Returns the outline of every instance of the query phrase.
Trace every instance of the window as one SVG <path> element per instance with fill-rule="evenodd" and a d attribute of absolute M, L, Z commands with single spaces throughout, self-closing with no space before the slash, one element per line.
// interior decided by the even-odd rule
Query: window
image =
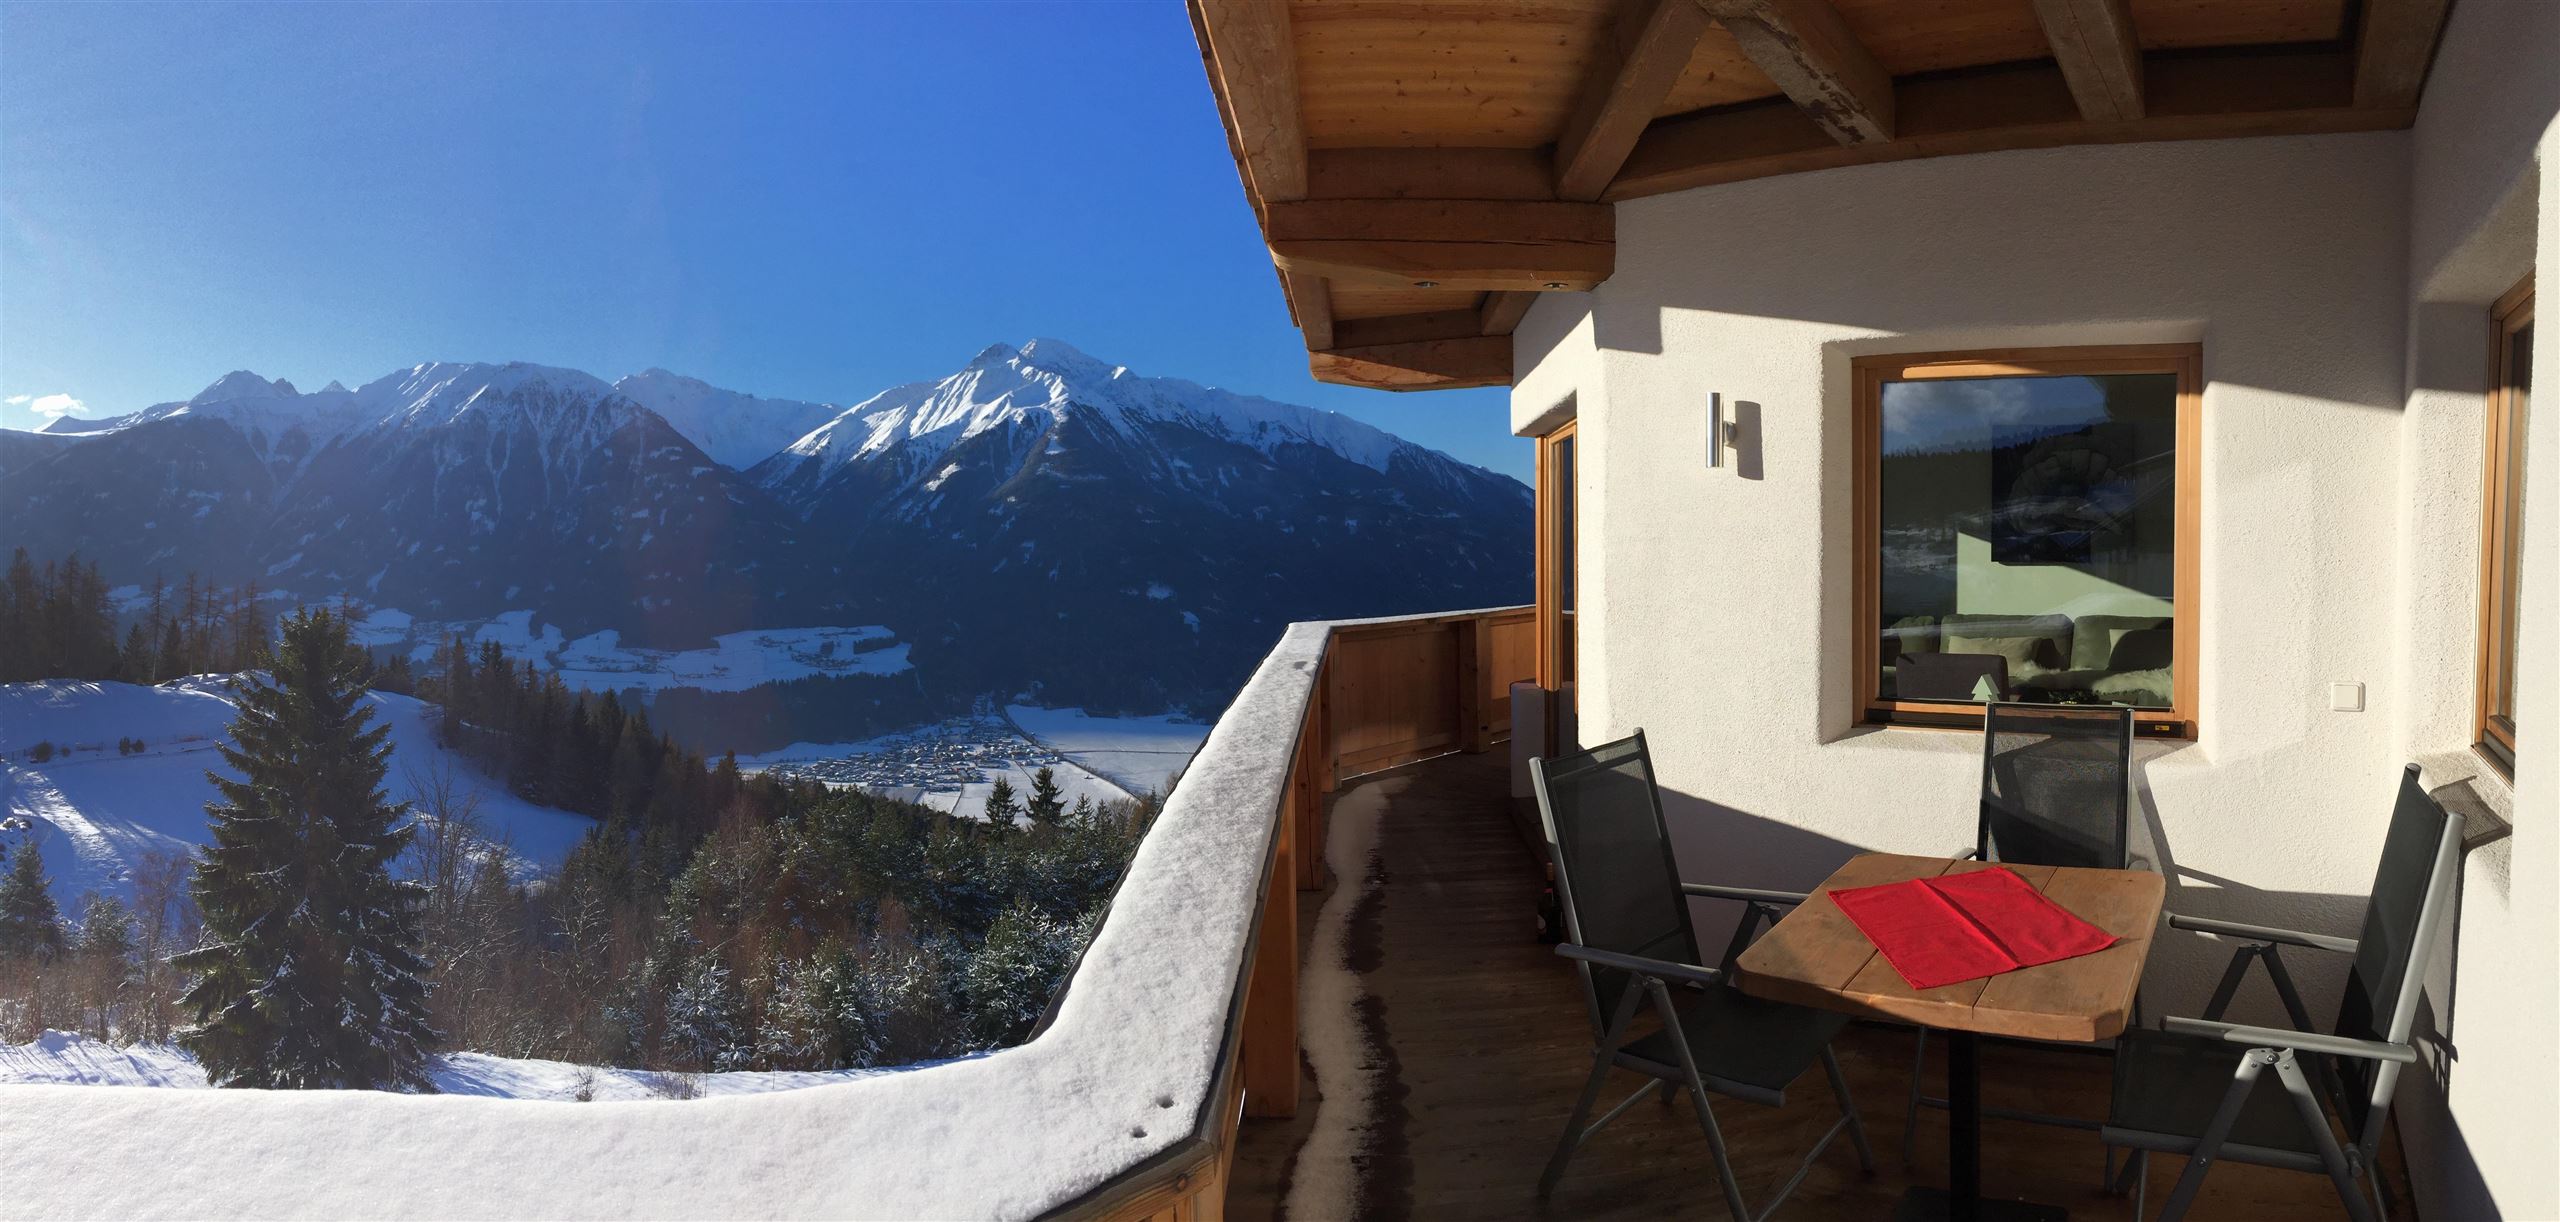
<path fill-rule="evenodd" d="M 2484 478 L 2481 619 L 2476 729 L 2478 748 L 2502 770 L 2512 776 L 2515 754 L 2515 685 L 2518 650 L 2517 577 L 2533 330 L 2533 288 L 2530 274 L 2493 306 L 2490 392 L 2488 396 Z"/>
<path fill-rule="evenodd" d="M 1576 578 L 1575 531 L 1575 424 L 1568 422 L 1540 438 L 1536 469 L 1537 527 L 1536 548 L 1539 654 L 1538 685 L 1552 692 L 1573 681 L 1576 671 L 1575 606 Z"/>
<path fill-rule="evenodd" d="M 2195 344 L 1863 357 L 1854 363 L 1857 667 L 1865 721 L 1884 724 L 1979 725 L 1984 701 L 2132 706 L 2144 734 L 2192 735 L 2196 685 L 2201 356 Z"/>

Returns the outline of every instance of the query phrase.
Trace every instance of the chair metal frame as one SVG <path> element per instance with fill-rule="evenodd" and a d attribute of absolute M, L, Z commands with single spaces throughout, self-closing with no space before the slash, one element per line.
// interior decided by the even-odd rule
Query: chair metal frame
<path fill-rule="evenodd" d="M 2044 713 L 2096 721 L 2103 715 L 2117 723 L 2119 772 L 2122 779 L 2116 796 L 2113 868 L 2130 868 L 2130 819 L 2131 749 L 2135 734 L 2134 710 L 2128 706 L 2103 707 L 1987 702 L 1985 708 L 1980 798 L 1975 845 L 1959 858 L 1994 861 L 1992 791 L 1997 756 L 1997 714 L 2002 707 L 2021 707 Z M 1921 1085 L 1930 1031 L 1925 1025 L 1916 1031 L 1902 1152 L 1905 1162 L 1913 1160 L 1920 1109 L 1947 1110 L 1949 1100 L 1925 1094 Z M 1985 1105 L 1980 1110 L 1985 1117 L 2094 1132 L 2103 1127 L 2100 1120 Z M 2114 1173 L 2110 1155 L 2107 1174 Z M 2134 1014 L 2139 1022 L 2139 1000 Z"/>
<path fill-rule="evenodd" d="M 2419 1059 L 2410 1035 L 2423 994 L 2429 955 L 2450 909 L 2462 855 L 2464 818 L 2427 798 L 2442 822 L 2409 952 L 2382 1041 L 2315 1033 L 2278 951 L 2280 945 L 2353 955 L 2362 947 L 2359 940 L 2171 914 L 2171 927 L 2242 940 L 2202 1019 L 2166 1018 L 2162 1031 L 2221 1040 L 2242 1049 L 2231 1084 L 2203 1134 L 2190 1136 L 2102 1125 L 2102 1141 L 2131 1151 L 2116 1188 L 2131 1182 L 2136 1219 L 2142 1215 L 2150 1153 L 2184 1154 L 2188 1161 L 2160 1216 L 2160 1222 L 2183 1219 L 2215 1160 L 2226 1159 L 2329 1175 L 2353 1222 L 2375 1222 L 2389 1214 L 2379 1155 L 2400 1072 Z M 2229 1136 L 2261 1073 L 2274 1069 L 2316 1146 L 2316 1155 L 2229 1142 Z M 2220 1022 L 2252 960 L 2264 964 L 2289 1017 L 2301 1031 Z M 2371 1079 L 2360 1126 L 2353 1123 L 2352 1096 L 2337 1070 L 2339 1062 L 2370 1062 Z M 2341 1147 L 2327 1109 L 2331 1108 L 2353 1141 Z M 2415 763 L 2406 768 L 2404 786 L 2417 787 L 2419 770 Z"/>
<path fill-rule="evenodd" d="M 1841 1115 L 1815 1143 L 1763 1209 L 1753 1213 L 1743 1196 L 1707 1095 L 1709 1091 L 1768 1106 L 1785 1106 L 1784 1092 L 1701 1073 L 1684 1032 L 1671 989 L 1729 988 L 1724 969 L 1623 954 L 1585 945 L 1568 862 L 1550 794 L 1550 773 L 1559 763 L 1630 743 L 1644 774 L 1646 795 L 1666 874 L 1683 898 L 1677 907 L 1680 929 L 1695 955 L 1696 943 L 1685 900 L 1692 896 L 1743 902 L 1747 913 L 1727 948 L 1726 966 L 1748 941 L 1747 933 L 1758 920 L 1775 921 L 1778 905 L 1800 903 L 1804 894 L 1680 882 L 1642 729 L 1628 737 L 1555 760 L 1535 756 L 1528 762 L 1550 854 L 1567 939 L 1556 951 L 1574 962 L 1597 1039 L 1590 1074 L 1538 1184 L 1539 1198 L 1550 1196 L 1579 1146 L 1649 1094 L 1658 1093 L 1667 1105 L 1685 1088 L 1710 1149 L 1727 1210 L 1737 1222 L 1761 1222 L 1782 1205 L 1845 1128 L 1865 1171 L 1874 1171 L 1873 1153 L 1834 1051 L 1826 1043 L 1818 1056 Z M 1671 1065 L 1623 1051 L 1642 1002 L 1649 998 L 1678 1061 Z M 1612 1068 L 1637 1072 L 1651 1079 L 1585 1127 Z M 1602 1015 L 1594 969 L 1623 971 L 1631 978 L 1612 1014 Z"/>

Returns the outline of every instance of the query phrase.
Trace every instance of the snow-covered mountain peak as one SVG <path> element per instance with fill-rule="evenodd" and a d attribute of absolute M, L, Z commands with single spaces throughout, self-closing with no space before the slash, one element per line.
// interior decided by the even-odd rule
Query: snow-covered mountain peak
<path fill-rule="evenodd" d="M 363 414 L 384 425 L 420 426 L 450 422 L 471 411 L 499 403 L 591 404 L 612 397 L 612 388 L 598 378 L 580 371 L 521 362 L 494 363 L 431 362 L 386 375 L 360 387 L 353 395 Z"/>
<path fill-rule="evenodd" d="M 289 381 L 282 379 L 268 380 L 250 371 L 240 370 L 225 374 L 188 401 L 193 404 L 202 405 L 257 399 L 291 399 L 299 394 Z"/>
<path fill-rule="evenodd" d="M 352 392 L 340 381 L 332 379 L 319 393 L 324 394 L 351 394 Z"/>
<path fill-rule="evenodd" d="M 832 404 L 766 398 L 719 388 L 695 378 L 654 367 L 622 378 L 613 383 L 613 390 L 653 412 L 719 464 L 740 470 L 766 459 L 836 416 L 840 409 Z"/>
<path fill-rule="evenodd" d="M 1024 366 L 1045 370 L 1073 379 L 1100 377 L 1106 379 L 1119 377 L 1127 372 L 1126 366 L 1111 365 L 1093 358 L 1063 341 L 1051 338 L 1035 338 L 1016 351 L 1016 359 Z"/>

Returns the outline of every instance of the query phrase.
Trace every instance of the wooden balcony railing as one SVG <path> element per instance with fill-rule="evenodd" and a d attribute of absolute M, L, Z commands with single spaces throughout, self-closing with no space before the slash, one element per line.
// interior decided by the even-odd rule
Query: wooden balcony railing
<path fill-rule="evenodd" d="M 1517 607 L 1398 618 L 1294 625 L 1224 717 L 1174 792 L 1177 803 L 1206 789 L 1226 789 L 1230 772 L 1278 773 L 1282 783 L 1267 793 L 1236 796 L 1269 814 L 1269 851 L 1258 877 L 1215 880 L 1258 896 L 1213 1074 L 1191 1132 L 1179 1143 L 1125 1171 L 1058 1211 L 1064 1215 L 1150 1222 L 1204 1222 L 1221 1217 L 1237 1125 L 1244 1116 L 1290 1117 L 1298 1107 L 1298 892 L 1322 886 L 1326 799 L 1342 779 L 1454 751 L 1483 751 L 1510 735 L 1510 684 L 1534 677 L 1536 637 L 1533 608 Z M 1087 985 L 1080 972 L 1069 992 Z M 1231 724 L 1246 733 L 1229 740 Z"/>

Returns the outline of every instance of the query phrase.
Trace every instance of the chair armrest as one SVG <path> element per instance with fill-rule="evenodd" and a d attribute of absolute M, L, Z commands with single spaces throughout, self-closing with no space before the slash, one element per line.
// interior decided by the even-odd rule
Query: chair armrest
<path fill-rule="evenodd" d="M 2170 913 L 2167 920 L 2172 928 L 2212 934 L 2249 941 L 2282 944 L 2348 954 L 2356 953 L 2358 944 L 2356 940 Z"/>
<path fill-rule="evenodd" d="M 2259 1047 L 2271 1047 L 2408 1064 L 2417 1061 L 2416 1051 L 2410 1045 L 2177 1017 L 2163 1019 L 2163 1030 L 2172 1033 L 2218 1039 L 2228 1043 Z"/>
<path fill-rule="evenodd" d="M 1685 895 L 1700 897 L 1731 900 L 1748 903 L 1785 904 L 1800 904 L 1809 898 L 1809 893 L 1758 889 L 1712 884 L 1684 883 L 1681 888 Z"/>
<path fill-rule="evenodd" d="M 1629 955 L 1567 943 L 1556 946 L 1557 953 L 1565 957 L 1667 981 L 1712 986 L 1721 982 L 1723 973 L 1715 969 Z"/>

